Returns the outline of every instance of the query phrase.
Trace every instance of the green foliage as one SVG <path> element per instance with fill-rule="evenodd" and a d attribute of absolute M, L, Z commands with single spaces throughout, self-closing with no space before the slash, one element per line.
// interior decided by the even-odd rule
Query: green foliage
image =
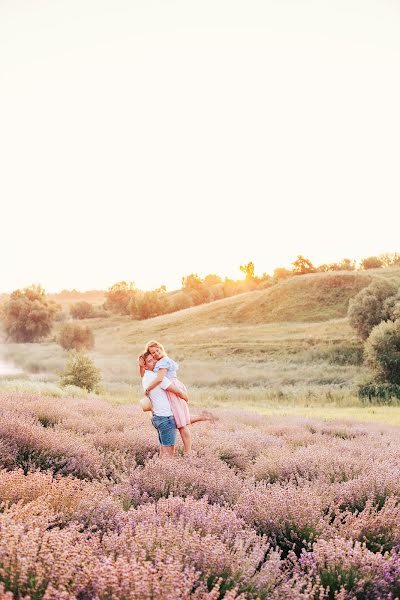
<path fill-rule="evenodd" d="M 22 290 L 18 289 L 12 292 L 9 300 L 5 302 L 2 308 L 2 314 L 6 333 L 11 340 L 18 342 L 33 342 L 38 341 L 50 334 L 57 314 L 61 311 L 61 306 L 47 299 L 44 289 L 39 285 L 33 285 Z"/>
<path fill-rule="evenodd" d="M 182 287 L 185 293 L 188 293 L 191 297 L 194 305 L 197 305 L 209 302 L 212 298 L 212 295 L 209 289 L 205 284 L 203 280 L 196 274 L 190 274 L 182 278 Z"/>
<path fill-rule="evenodd" d="M 62 373 L 60 382 L 62 386 L 72 385 L 91 391 L 96 390 L 101 379 L 100 372 L 90 358 L 84 353 L 72 350 L 69 354 L 67 365 L 64 372 Z"/>
<path fill-rule="evenodd" d="M 283 267 L 279 267 L 274 270 L 273 275 L 273 279 L 277 282 L 283 279 L 290 277 L 293 273 L 289 270 Z"/>
<path fill-rule="evenodd" d="M 73 318 L 78 319 L 82 319 L 93 318 L 95 315 L 94 306 L 88 302 L 84 301 L 80 301 L 70 306 L 70 313 Z"/>
<path fill-rule="evenodd" d="M 386 301 L 397 293 L 397 288 L 393 283 L 380 279 L 375 279 L 366 288 L 362 290 L 353 298 L 349 302 L 348 316 L 351 327 L 353 327 L 361 339 L 367 339 L 373 328 L 381 322 L 389 317 L 389 308 Z"/>
<path fill-rule="evenodd" d="M 383 266 L 383 262 L 381 258 L 375 256 L 371 256 L 363 259 L 360 264 L 360 267 L 365 270 L 369 269 L 380 268 Z"/>
<path fill-rule="evenodd" d="M 168 304 L 166 297 L 165 288 L 161 288 L 151 291 L 139 292 L 131 298 L 129 305 L 130 316 L 134 319 L 143 320 L 163 314 L 167 312 Z"/>
<path fill-rule="evenodd" d="M 346 258 L 339 262 L 328 263 L 320 265 L 317 269 L 318 273 L 319 272 L 341 271 L 342 270 L 351 271 L 355 270 L 356 266 L 356 261 Z"/>
<path fill-rule="evenodd" d="M 366 363 L 372 370 L 377 381 L 400 385 L 400 320 L 393 321 L 386 321 L 381 323 L 373 329 L 365 345 L 364 354 Z"/>
<path fill-rule="evenodd" d="M 63 325 L 59 334 L 58 341 L 62 348 L 69 350 L 75 349 L 76 350 L 84 350 L 82 349 L 91 350 L 94 346 L 94 336 L 89 327 L 71 323 Z"/>
<path fill-rule="evenodd" d="M 400 398 L 400 385 L 379 383 L 360 384 L 358 392 L 360 399 L 366 404 L 398 405 Z"/>
<path fill-rule="evenodd" d="M 293 274 L 298 275 L 303 275 L 316 272 L 316 269 L 310 260 L 306 258 L 299 254 L 296 259 L 293 263 Z"/>
<path fill-rule="evenodd" d="M 133 282 L 129 283 L 122 281 L 110 287 L 106 294 L 105 308 L 122 315 L 130 315 L 130 310 L 129 306 L 132 299 L 139 292 Z"/>

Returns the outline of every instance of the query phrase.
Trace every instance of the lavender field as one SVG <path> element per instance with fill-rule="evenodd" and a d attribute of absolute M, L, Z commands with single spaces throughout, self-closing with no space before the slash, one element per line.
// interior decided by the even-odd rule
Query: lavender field
<path fill-rule="evenodd" d="M 2 393 L 0 407 L 0 500 L 0 598 L 61 599 L 85 599 L 177 600 L 182 598 L 209 599 L 296 599 L 305 598 L 369 599 L 400 598 L 400 449 L 398 429 L 387 425 L 370 425 L 294 417 L 265 417 L 241 411 L 219 410 L 216 425 L 202 424 L 193 428 L 195 453 L 189 458 L 180 455 L 170 462 L 157 459 L 157 438 L 147 416 L 131 405 L 114 406 L 99 398 L 73 399 Z"/>

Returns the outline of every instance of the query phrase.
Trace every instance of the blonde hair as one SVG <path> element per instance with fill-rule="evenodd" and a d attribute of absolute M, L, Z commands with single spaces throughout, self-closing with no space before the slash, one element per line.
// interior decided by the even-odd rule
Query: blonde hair
<path fill-rule="evenodd" d="M 149 348 L 152 347 L 157 347 L 162 351 L 165 356 L 166 354 L 166 352 L 164 346 L 160 343 L 154 340 L 152 340 L 148 342 L 145 347 L 145 352 L 149 352 Z"/>

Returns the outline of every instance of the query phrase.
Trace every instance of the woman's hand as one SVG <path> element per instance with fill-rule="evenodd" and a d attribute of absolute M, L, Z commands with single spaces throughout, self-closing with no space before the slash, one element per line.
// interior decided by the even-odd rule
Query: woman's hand
<path fill-rule="evenodd" d="M 145 362 L 143 358 L 144 357 L 139 357 L 138 359 L 138 363 L 139 367 L 145 368 Z"/>

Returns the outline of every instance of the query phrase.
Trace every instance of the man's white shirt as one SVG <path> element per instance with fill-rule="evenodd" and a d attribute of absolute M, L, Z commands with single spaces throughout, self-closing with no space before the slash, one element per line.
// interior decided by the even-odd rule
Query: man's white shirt
<path fill-rule="evenodd" d="M 153 413 L 158 416 L 173 416 L 169 401 L 165 391 L 171 384 L 170 380 L 166 377 L 164 377 L 161 383 L 151 390 L 149 395 L 153 410 Z M 157 374 L 149 370 L 145 370 L 142 380 L 143 389 L 146 390 L 149 385 L 157 378 Z"/>

